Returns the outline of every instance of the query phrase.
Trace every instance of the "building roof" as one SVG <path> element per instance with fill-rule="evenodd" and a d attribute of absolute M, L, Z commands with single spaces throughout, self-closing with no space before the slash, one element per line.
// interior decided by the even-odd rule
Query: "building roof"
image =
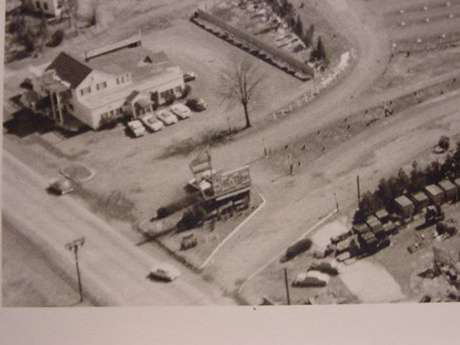
<path fill-rule="evenodd" d="M 75 88 L 92 72 L 92 68 L 91 68 L 82 62 L 65 52 L 61 52 L 45 70 L 54 70 L 59 78 L 71 84 L 71 88 Z"/>
<path fill-rule="evenodd" d="M 88 65 L 97 70 L 114 75 L 118 75 L 130 72 L 133 79 L 142 79 L 146 77 L 164 72 L 169 67 L 174 67 L 167 56 L 164 52 L 154 52 L 139 45 L 138 47 L 126 48 L 95 57 L 88 61 Z"/>
<path fill-rule="evenodd" d="M 389 214 L 387 210 L 385 209 L 382 209 L 378 210 L 375 214 L 375 216 L 379 219 L 384 218 L 389 216 Z"/>
<path fill-rule="evenodd" d="M 353 229 L 356 233 L 360 233 L 369 232 L 370 230 L 370 229 L 366 223 L 360 223 L 362 224 L 357 224 L 353 225 Z"/>
<path fill-rule="evenodd" d="M 428 200 L 428 196 L 422 191 L 421 191 L 412 195 L 412 197 L 415 201 L 420 202 L 422 202 Z"/>
<path fill-rule="evenodd" d="M 438 183 L 439 187 L 445 191 L 449 191 L 458 189 L 456 187 L 451 181 L 447 180 L 444 180 Z"/>
<path fill-rule="evenodd" d="M 407 196 L 403 195 L 395 199 L 395 201 L 399 206 L 404 207 L 413 206 L 413 204 L 412 202 Z"/>
<path fill-rule="evenodd" d="M 433 184 L 425 187 L 426 192 L 433 196 L 439 195 L 444 193 L 442 189 L 436 185 L 434 184 Z"/>

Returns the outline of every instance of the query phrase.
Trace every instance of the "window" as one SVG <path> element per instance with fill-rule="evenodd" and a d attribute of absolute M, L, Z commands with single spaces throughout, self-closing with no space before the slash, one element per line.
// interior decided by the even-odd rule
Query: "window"
<path fill-rule="evenodd" d="M 96 84 L 96 88 L 98 91 L 103 89 L 107 87 L 107 82 L 103 81 L 105 82 L 98 83 Z"/>
<path fill-rule="evenodd" d="M 41 9 L 40 2 L 38 1 L 37 0 L 36 5 L 37 9 Z"/>
<path fill-rule="evenodd" d="M 44 9 L 47 10 L 48 10 L 48 4 L 47 3 L 43 3 Z"/>
<path fill-rule="evenodd" d="M 58 1 L 57 5 L 57 9 L 58 9 L 62 8 L 63 4 L 62 1 Z"/>
<path fill-rule="evenodd" d="M 83 96 L 87 94 L 91 93 L 91 87 L 85 87 L 87 88 L 82 88 L 80 91 L 81 96 Z"/>

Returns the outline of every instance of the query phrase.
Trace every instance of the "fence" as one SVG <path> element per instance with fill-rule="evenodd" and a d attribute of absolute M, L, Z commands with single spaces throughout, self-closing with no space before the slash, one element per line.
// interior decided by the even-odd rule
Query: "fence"
<path fill-rule="evenodd" d="M 302 79 L 311 79 L 314 75 L 314 70 L 306 64 L 294 58 L 288 54 L 275 48 L 251 35 L 236 28 L 230 25 L 213 15 L 198 8 L 191 19 L 200 26 L 206 26 L 200 23 L 200 20 L 206 21 L 214 25 L 223 30 L 228 34 L 223 36 L 229 41 L 234 41 L 233 43 L 239 46 L 243 46 L 252 53 L 257 54 L 266 60 L 268 60 L 276 66 L 293 74 L 300 78 L 297 74 L 299 72 L 307 77 Z"/>

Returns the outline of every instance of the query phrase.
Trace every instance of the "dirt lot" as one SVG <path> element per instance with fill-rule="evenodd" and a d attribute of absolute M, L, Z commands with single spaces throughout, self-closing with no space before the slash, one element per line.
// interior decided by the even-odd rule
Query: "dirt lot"
<path fill-rule="evenodd" d="M 402 3 L 398 1 L 373 1 L 370 5 L 374 10 L 383 16 L 385 28 L 392 46 L 392 56 L 389 64 L 382 78 L 374 85 L 373 92 L 396 86 L 402 83 L 422 81 L 448 71 L 454 70 L 459 68 L 460 20 L 460 1 L 449 1 L 431 0 L 422 2 L 418 1 L 406 1 Z"/>

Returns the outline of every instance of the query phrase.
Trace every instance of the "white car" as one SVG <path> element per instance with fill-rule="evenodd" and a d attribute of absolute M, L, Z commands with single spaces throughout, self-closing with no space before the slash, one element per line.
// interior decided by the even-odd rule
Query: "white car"
<path fill-rule="evenodd" d="M 164 123 L 155 118 L 154 114 L 149 113 L 140 117 L 141 122 L 148 128 L 152 131 L 155 132 L 159 131 L 164 128 Z"/>
<path fill-rule="evenodd" d="M 146 133 L 146 129 L 145 128 L 139 120 L 134 120 L 127 123 L 128 127 L 135 137 L 139 137 L 144 135 Z"/>
<path fill-rule="evenodd" d="M 169 111 L 167 110 L 160 110 L 162 111 L 158 111 L 156 117 L 166 125 L 172 125 L 178 122 L 178 120 L 176 116 Z"/>
<path fill-rule="evenodd" d="M 170 107 L 171 112 L 175 114 L 179 119 L 183 120 L 189 118 L 191 114 L 191 110 L 185 105 L 180 103 L 176 103 Z"/>
<path fill-rule="evenodd" d="M 170 282 L 179 277 L 180 275 L 180 271 L 173 266 L 168 264 L 160 264 L 153 267 L 152 267 L 149 273 L 149 276 L 154 279 L 159 280 Z"/>

